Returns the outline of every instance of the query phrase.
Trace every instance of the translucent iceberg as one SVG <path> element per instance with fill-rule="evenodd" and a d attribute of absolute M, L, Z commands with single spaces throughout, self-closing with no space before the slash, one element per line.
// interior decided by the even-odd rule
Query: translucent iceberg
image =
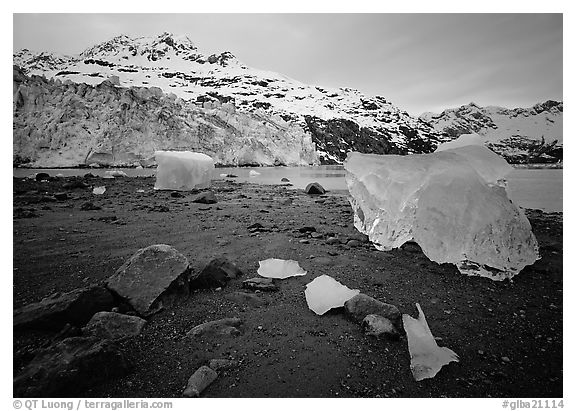
<path fill-rule="evenodd" d="M 305 292 L 306 300 L 309 308 L 318 315 L 322 315 L 331 309 L 344 306 L 344 303 L 356 295 L 360 293 L 360 290 L 353 290 L 343 285 L 331 277 L 326 275 L 322 275 L 317 277 L 311 282 L 307 284 Z"/>
<path fill-rule="evenodd" d="M 259 267 L 257 271 L 258 274 L 263 277 L 277 279 L 283 279 L 294 276 L 302 276 L 308 273 L 302 269 L 297 261 L 291 260 L 285 260 L 272 258 L 263 261 L 259 261 Z"/>
<path fill-rule="evenodd" d="M 195 188 L 207 188 L 210 186 L 212 174 L 214 169 L 214 160 L 206 154 L 184 151 L 155 151 L 155 158 L 157 163 L 156 182 L 154 188 L 156 190 L 177 190 L 184 191 L 191 190 Z"/>
<path fill-rule="evenodd" d="M 438 347 L 428 325 L 424 314 L 419 304 L 415 303 L 419 313 L 417 320 L 407 314 L 402 315 L 404 328 L 406 332 L 411 360 L 410 367 L 415 380 L 418 381 L 428 378 L 433 378 L 440 370 L 442 366 L 454 361 L 459 363 L 459 356 L 447 347 Z"/>
<path fill-rule="evenodd" d="M 439 263 L 455 263 L 462 274 L 484 276 L 496 280 L 513 277 L 527 265 L 533 264 L 539 257 L 537 243 L 528 220 L 523 213 L 508 199 L 502 180 L 511 169 L 504 159 L 482 146 L 471 145 L 429 154 L 404 156 L 349 153 L 344 164 L 348 189 L 351 195 L 349 199 L 355 214 L 355 227 L 361 232 L 367 234 L 378 250 L 388 250 L 399 247 L 407 241 L 414 241 L 418 243 L 427 257 Z"/>

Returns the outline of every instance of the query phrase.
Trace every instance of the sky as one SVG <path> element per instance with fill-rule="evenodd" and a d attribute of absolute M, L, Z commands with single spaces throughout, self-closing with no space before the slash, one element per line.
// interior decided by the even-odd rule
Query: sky
<path fill-rule="evenodd" d="M 472 102 L 482 106 L 527 107 L 549 99 L 563 100 L 563 14 L 357 14 L 230 14 L 13 14 L 13 50 L 27 48 L 34 51 L 51 51 L 66 54 L 77 54 L 89 47 L 121 34 L 133 36 L 156 36 L 164 32 L 187 36 L 201 49 L 211 53 L 230 51 L 242 62 L 251 67 L 278 72 L 308 84 L 329 87 L 351 87 L 370 95 L 380 95 L 414 116 L 426 111 L 438 112 Z"/>

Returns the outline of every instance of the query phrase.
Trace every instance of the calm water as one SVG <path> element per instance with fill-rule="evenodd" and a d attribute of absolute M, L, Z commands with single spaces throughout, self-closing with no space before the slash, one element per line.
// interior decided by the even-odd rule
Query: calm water
<path fill-rule="evenodd" d="M 540 209 L 547 211 L 562 211 L 563 197 L 563 176 L 562 169 L 515 169 L 512 173 L 508 175 L 508 186 L 507 190 L 510 198 L 518 205 L 522 207 Z M 347 190 L 345 179 L 345 173 L 342 166 L 319 166 L 317 167 L 274 167 L 252 168 L 218 168 L 214 170 L 213 179 L 220 179 L 222 174 L 233 174 L 237 176 L 234 181 L 246 181 L 261 184 L 280 184 L 283 177 L 288 178 L 295 188 L 304 188 L 309 182 L 319 182 L 326 190 Z M 53 175 L 59 174 L 64 176 L 83 175 L 89 172 L 93 174 L 102 176 L 108 170 L 102 169 L 13 169 L 13 177 L 24 177 L 43 171 Z M 155 176 L 156 169 L 133 169 L 120 169 L 130 176 Z M 254 176 L 249 176 L 251 170 L 257 171 L 260 175 Z"/>

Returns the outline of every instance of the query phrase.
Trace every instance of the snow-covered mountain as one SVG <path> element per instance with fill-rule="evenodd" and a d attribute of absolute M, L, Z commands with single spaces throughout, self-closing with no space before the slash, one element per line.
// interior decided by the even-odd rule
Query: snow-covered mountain
<path fill-rule="evenodd" d="M 529 108 L 521 108 L 509 109 L 493 106 L 481 107 L 473 103 L 456 108 L 448 109 L 439 114 L 425 113 L 420 116 L 421 120 L 431 125 L 438 131 L 448 134 L 451 138 L 455 138 L 463 134 L 476 133 L 484 137 L 487 146 L 505 157 L 512 162 L 556 162 L 562 159 L 563 133 L 563 103 L 549 100 Z"/>
<path fill-rule="evenodd" d="M 35 165 L 56 164 L 66 156 L 66 166 L 80 157 L 78 153 L 71 155 L 70 150 L 79 150 L 80 143 L 87 162 L 99 162 L 98 158 L 107 158 L 110 164 L 118 163 L 112 153 L 120 142 L 125 152 L 140 158 L 148 157 L 152 148 L 159 149 L 173 148 L 167 136 L 178 132 L 202 134 L 196 125 L 189 127 L 191 119 L 214 114 L 209 110 L 225 111 L 228 115 L 277 124 L 281 130 L 302 134 L 299 156 L 290 159 L 289 164 L 315 163 L 318 159 L 325 164 L 343 162 L 348 151 L 409 154 L 433 151 L 438 143 L 451 139 L 420 119 L 411 116 L 380 96 L 371 97 L 349 88 L 328 89 L 307 85 L 277 73 L 247 67 L 229 52 L 210 54 L 201 52 L 190 39 L 165 33 L 155 38 L 132 38 L 122 35 L 88 49 L 76 56 L 66 56 L 22 50 L 14 54 L 14 64 L 24 71 L 15 76 L 15 106 L 14 155 Z M 277 132 L 254 134 L 249 146 L 254 147 L 257 141 L 266 147 L 245 162 L 229 154 L 218 157 L 223 164 L 259 163 L 265 165 L 285 161 L 288 153 L 274 152 Z M 157 116 L 146 117 L 146 111 L 127 96 L 141 95 L 147 87 L 153 96 L 159 93 L 155 104 L 171 106 L 169 111 L 179 119 L 177 128 L 163 128 L 151 123 Z M 73 119 L 64 116 L 71 127 L 87 130 L 79 136 L 71 133 L 64 135 L 58 117 L 68 110 L 76 113 Z M 114 129 L 100 123 L 88 124 L 78 112 L 78 100 L 85 108 L 87 117 L 97 109 L 99 121 L 104 120 L 117 125 Z M 156 134 L 152 145 L 150 135 L 139 131 L 129 121 L 140 116 Z M 207 150 L 190 139 L 186 143 L 179 141 L 179 149 Z M 134 154 L 135 145 L 126 140 L 130 139 L 145 140 L 147 149 Z M 248 128 L 239 127 L 235 132 L 241 140 L 251 134 Z M 226 148 L 244 150 L 246 145 L 234 146 L 233 138 L 227 139 Z M 93 104 L 95 101 L 123 108 L 117 111 Z M 217 156 L 224 146 L 212 144 L 211 153 Z M 276 149 L 288 149 L 297 140 L 290 137 L 287 144 Z M 48 110 L 42 115 L 34 115 L 26 110 Z M 91 154 L 99 151 L 106 152 L 106 156 L 95 157 Z M 310 155 L 306 137 L 310 140 L 314 155 Z M 113 79 L 104 87 L 99 86 L 106 79 Z M 69 138 L 78 140 L 76 145 L 70 146 Z M 33 75 L 43 76 L 51 81 L 43 81 Z M 37 93 L 51 98 L 39 100 Z M 128 99 L 128 108 L 122 104 L 122 99 Z M 60 94 L 71 98 L 58 99 Z"/>

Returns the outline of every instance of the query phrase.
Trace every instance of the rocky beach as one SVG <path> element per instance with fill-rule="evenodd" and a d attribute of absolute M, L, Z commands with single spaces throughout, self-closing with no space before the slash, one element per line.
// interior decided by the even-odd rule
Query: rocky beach
<path fill-rule="evenodd" d="M 204 365 L 217 372 L 200 396 L 207 397 L 563 397 L 563 214 L 524 209 L 540 247 L 541 258 L 511 280 L 500 281 L 461 275 L 454 265 L 431 262 L 414 242 L 392 251 L 379 251 L 354 228 L 353 213 L 345 191 L 334 191 L 313 195 L 291 188 L 288 181 L 269 186 L 235 182 L 233 177 L 213 181 L 210 189 L 187 192 L 154 191 L 155 177 L 118 177 L 110 179 L 88 175 L 80 177 L 13 178 L 13 197 L 14 395 L 18 396 L 139 397 L 181 397 L 191 376 Z M 412 377 L 406 335 L 386 339 L 365 334 L 363 328 L 345 308 L 335 308 L 320 317 L 308 308 L 304 293 L 307 284 L 325 273 L 346 286 L 416 317 L 419 302 L 438 345 L 452 349 L 460 359 L 443 367 L 436 377 L 417 382 Z M 173 295 L 161 309 L 142 315 L 110 290 L 111 279 L 140 249 L 159 244 L 169 245 L 189 262 L 178 279 L 203 278 L 213 272 L 232 273 L 223 281 L 192 282 L 166 288 Z M 272 258 L 296 260 L 308 274 L 262 284 L 254 283 L 260 261 Z M 91 316 L 100 311 L 129 316 L 129 336 L 93 331 L 115 315 Z M 190 331 L 209 328 L 222 319 L 216 332 Z M 64 368 L 65 359 L 73 358 L 74 370 Z M 55 377 L 42 372 L 48 369 L 61 370 Z M 94 187 L 106 186 L 103 194 L 93 194 Z"/>

